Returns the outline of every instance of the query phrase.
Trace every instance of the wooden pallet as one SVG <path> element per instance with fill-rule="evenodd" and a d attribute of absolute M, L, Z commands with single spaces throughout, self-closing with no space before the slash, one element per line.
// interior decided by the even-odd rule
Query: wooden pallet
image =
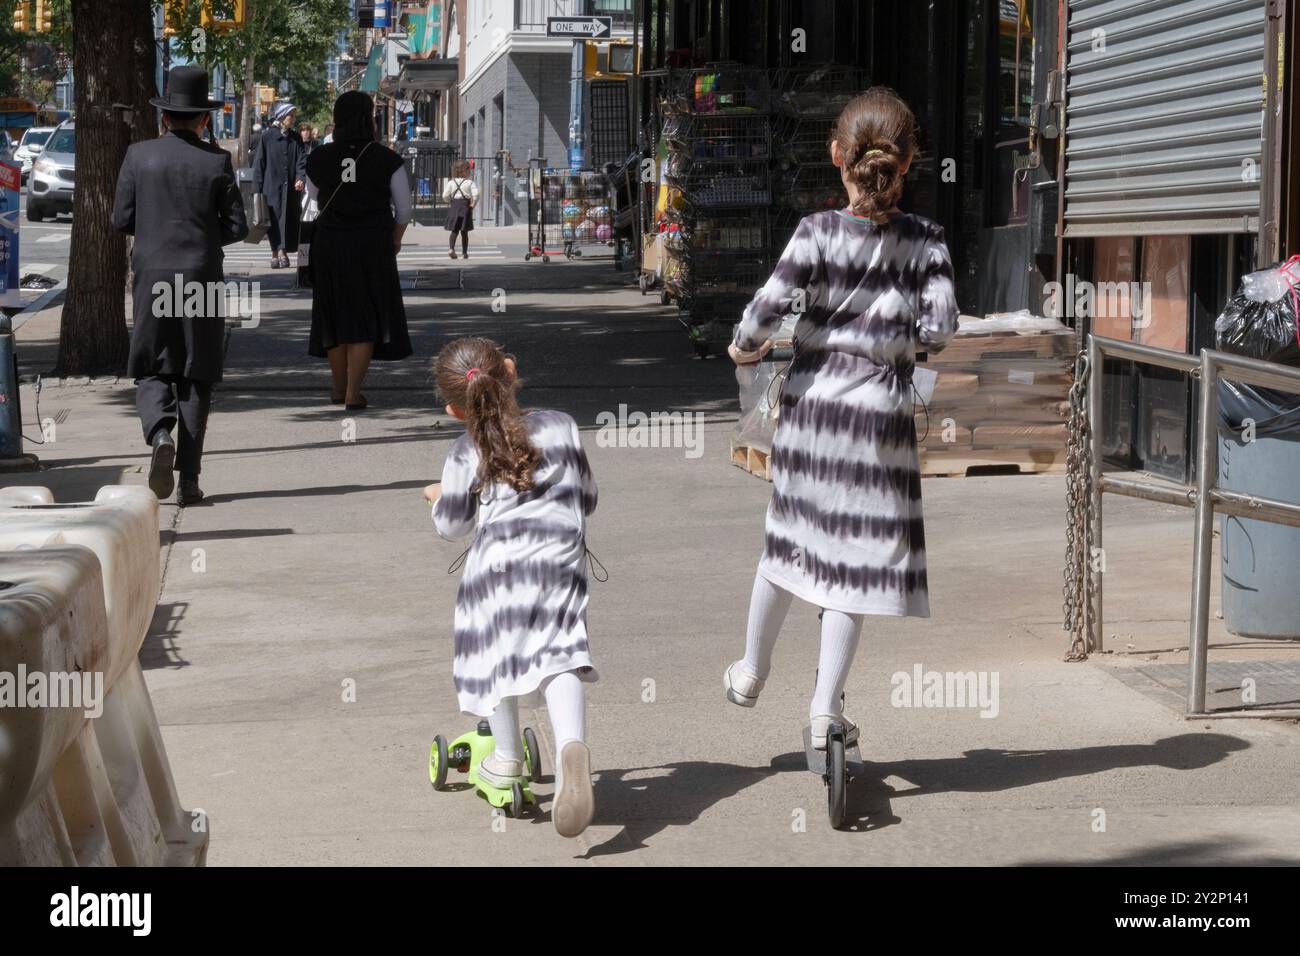
<path fill-rule="evenodd" d="M 923 477 L 958 477 L 990 473 L 1011 473 L 1011 469 L 1020 474 L 1064 474 L 1066 465 L 1065 448 L 979 449 L 967 445 L 940 450 L 924 447 L 919 450 L 920 471 Z M 731 461 L 733 465 L 765 481 L 772 481 L 769 451 L 733 443 L 731 447 Z"/>
<path fill-rule="evenodd" d="M 770 451 L 741 445 L 733 442 L 731 448 L 731 460 L 732 464 L 766 481 L 771 481 L 770 460 Z"/>
<path fill-rule="evenodd" d="M 1008 449 L 988 449 L 966 448 L 941 451 L 925 448 L 920 450 L 919 459 L 922 477 L 958 477 L 987 472 L 1008 472 L 1014 467 L 1020 474 L 1064 474 L 1066 466 L 1066 451 L 1064 447 Z"/>

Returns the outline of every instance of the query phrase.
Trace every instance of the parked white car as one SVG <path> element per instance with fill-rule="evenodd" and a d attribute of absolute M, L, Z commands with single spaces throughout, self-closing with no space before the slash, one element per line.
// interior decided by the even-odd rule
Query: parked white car
<path fill-rule="evenodd" d="M 41 150 L 40 154 L 33 164 L 32 173 L 27 184 L 27 218 L 36 223 L 62 212 L 71 213 L 73 208 L 75 169 L 75 124 L 69 121 L 55 128 Z"/>
<path fill-rule="evenodd" d="M 33 127 L 26 130 L 13 155 L 13 159 L 21 165 L 22 182 L 26 182 L 32 170 L 35 161 L 43 149 L 50 136 L 54 131 L 55 127 Z"/>

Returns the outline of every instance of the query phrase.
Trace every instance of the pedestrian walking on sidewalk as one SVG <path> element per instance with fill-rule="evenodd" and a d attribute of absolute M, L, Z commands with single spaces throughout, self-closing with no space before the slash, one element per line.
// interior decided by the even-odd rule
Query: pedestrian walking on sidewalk
<path fill-rule="evenodd" d="M 453 165 L 452 176 L 445 184 L 443 190 L 443 200 L 449 204 L 448 212 L 445 228 L 450 232 L 449 249 L 450 258 L 457 259 L 455 248 L 458 234 L 461 241 L 463 258 L 468 259 L 469 232 L 473 230 L 473 211 L 478 201 L 479 191 L 477 186 L 470 177 L 471 171 L 470 163 L 465 160 L 459 160 Z"/>
<path fill-rule="evenodd" d="M 369 404 L 361 391 L 371 360 L 399 360 L 412 355 L 396 259 L 411 215 L 411 196 L 404 163 L 395 152 L 376 142 L 372 100 L 362 91 L 343 93 L 334 104 L 334 141 L 314 149 L 307 167 L 308 195 L 319 207 L 308 258 L 313 294 L 308 354 L 329 359 L 332 381 L 331 402 L 360 411 Z"/>
<path fill-rule="evenodd" d="M 286 268 L 290 266 L 289 254 L 298 250 L 302 192 L 305 187 L 305 171 L 306 153 L 294 125 L 297 112 L 292 103 L 282 102 L 273 107 L 267 128 L 258 140 L 252 166 L 254 192 L 264 194 L 270 215 L 268 239 L 272 249 L 271 268 Z"/>
<path fill-rule="evenodd" d="M 453 677 L 462 711 L 489 719 L 496 750 L 480 763 L 477 775 L 491 786 L 507 789 L 524 780 L 517 698 L 541 689 L 556 737 L 556 783 L 552 817 L 557 831 L 568 838 L 580 834 L 595 813 L 589 753 L 585 743 L 585 681 L 595 681 L 586 629 L 587 588 L 585 526 L 597 503 L 597 488 L 573 418 L 562 412 L 538 409 L 523 415 L 517 405 L 518 371 L 515 361 L 487 339 L 463 338 L 444 346 L 435 363 L 436 383 L 451 415 L 466 423 L 466 432 L 449 447 L 441 482 L 426 487 L 425 498 L 433 503 L 434 527 L 443 538 L 460 539 L 474 532 L 456 597 Z"/>
<path fill-rule="evenodd" d="M 804 217 L 769 279 L 746 309 L 730 350 L 737 364 L 753 364 L 768 350 L 779 323 L 803 302 L 770 458 L 774 494 L 767 512 L 765 545 L 752 591 L 744 658 L 729 666 L 723 678 L 728 700 L 753 707 L 769 673 L 773 649 L 793 596 L 822 607 L 820 660 L 809 714 L 814 746 L 824 750 L 830 723 L 841 722 L 851 747 L 859 730 L 843 712 L 842 694 L 866 614 L 927 617 L 929 612 L 923 521 L 911 382 L 918 349 L 938 353 L 956 332 L 958 315 L 951 262 L 940 226 L 895 208 L 916 149 L 914 114 L 896 93 L 878 86 L 849 102 L 834 125 L 830 151 L 849 195 L 849 207 Z"/>
<path fill-rule="evenodd" d="M 206 290 L 224 281 L 222 246 L 242 240 L 249 230 L 229 153 L 200 138 L 213 110 L 222 108 L 222 102 L 208 100 L 208 73 L 199 67 L 178 67 L 170 72 L 166 97 L 150 100 L 162 113 L 165 135 L 129 146 L 118 177 L 112 220 L 113 227 L 133 237 L 133 321 L 128 370 L 137 382 L 136 404 L 146 442 L 153 448 L 148 484 L 161 501 L 173 493 L 175 468 L 181 475 L 176 502 L 183 507 L 203 499 L 198 480 L 213 387 L 222 377 L 225 324 L 220 305 L 225 296 L 203 295 L 199 314 L 193 314 L 188 302 L 178 313 L 179 290 L 201 282 Z M 179 445 L 170 434 L 179 421 Z M 215 300 L 216 314 L 205 311 Z"/>

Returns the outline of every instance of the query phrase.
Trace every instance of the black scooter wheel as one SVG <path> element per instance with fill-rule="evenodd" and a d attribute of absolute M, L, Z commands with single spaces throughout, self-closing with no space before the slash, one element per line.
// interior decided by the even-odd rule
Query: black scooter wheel
<path fill-rule="evenodd" d="M 534 730 L 529 726 L 522 733 L 527 764 L 527 777 L 530 782 L 535 783 L 540 779 L 542 773 L 541 752 Z"/>
<path fill-rule="evenodd" d="M 836 733 L 828 738 L 827 755 L 827 767 L 826 778 L 829 820 L 832 828 L 839 829 L 843 824 L 846 813 L 847 781 L 846 775 L 844 738 Z"/>

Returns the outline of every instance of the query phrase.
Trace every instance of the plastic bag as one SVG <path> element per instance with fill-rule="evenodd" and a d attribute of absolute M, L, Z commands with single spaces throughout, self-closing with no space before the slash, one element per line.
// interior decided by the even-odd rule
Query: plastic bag
<path fill-rule="evenodd" d="M 1222 430 L 1239 435 L 1250 422 L 1255 437 L 1269 437 L 1300 440 L 1300 395 L 1260 388 L 1226 379 L 1219 379 L 1219 423 Z"/>
<path fill-rule="evenodd" d="M 781 392 L 789 365 L 789 361 L 761 361 L 752 365 L 736 367 L 736 376 L 739 387 L 740 413 L 733 437 L 734 444 L 763 451 L 770 451 L 779 415 Z"/>
<path fill-rule="evenodd" d="M 1215 323 L 1216 347 L 1221 351 L 1293 366 L 1300 366 L 1300 255 L 1274 267 L 1246 276 L 1237 294 L 1232 297 Z"/>

